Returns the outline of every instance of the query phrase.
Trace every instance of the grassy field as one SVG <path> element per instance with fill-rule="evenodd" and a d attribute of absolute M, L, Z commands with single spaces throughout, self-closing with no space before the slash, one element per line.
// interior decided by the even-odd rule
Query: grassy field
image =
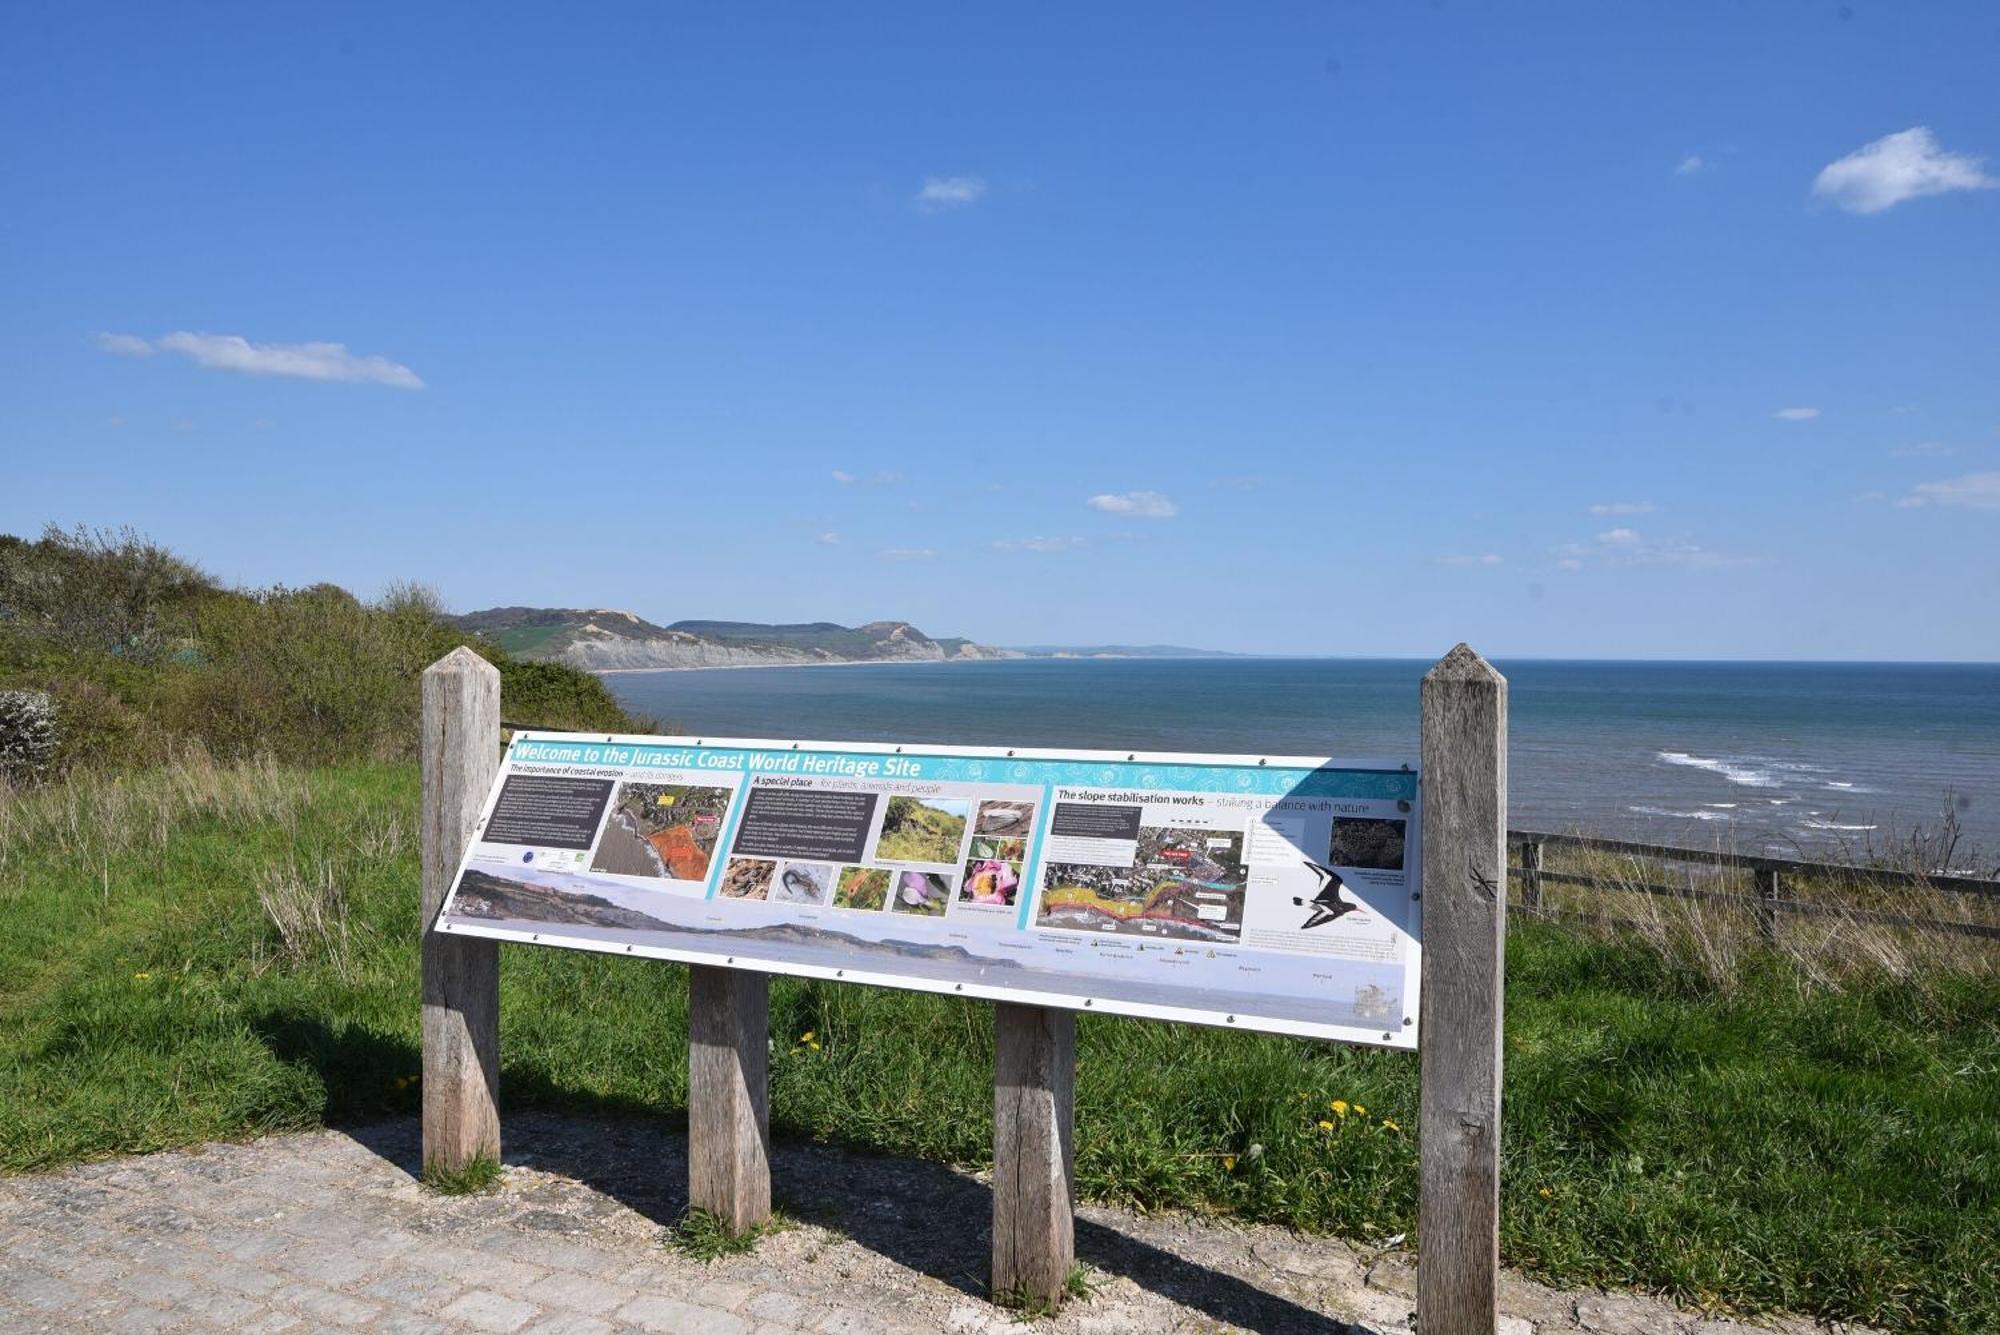
<path fill-rule="evenodd" d="M 1658 1289 L 1688 1303 L 1787 1309 L 1911 1330 L 1970 1333 L 2000 1326 L 2000 983 L 1958 972 L 1815 980 L 1784 956 L 1742 955 L 1726 980 L 1639 941 L 1602 940 L 1524 922 L 1510 941 L 1503 1240 L 1506 1259 L 1555 1281 Z M 390 763 L 309 771 L 193 762 L 155 773 L 91 776 L 0 802 L 0 1169 L 24 1172 L 100 1155 L 413 1112 L 418 1107 L 415 768 Z M 1413 1226 L 1417 1064 L 1412 1056 L 1084 1015 L 1079 1021 L 1078 1170 L 1088 1195 L 1148 1207 L 1190 1206 L 1376 1241 Z M 772 1116 L 778 1133 L 976 1165 L 987 1156 L 991 1127 L 991 1019 L 982 1004 L 787 980 L 773 988 Z M 680 1117 L 685 1097 L 685 994 L 679 969 L 660 964 L 510 946 L 502 973 L 506 1105 Z"/>

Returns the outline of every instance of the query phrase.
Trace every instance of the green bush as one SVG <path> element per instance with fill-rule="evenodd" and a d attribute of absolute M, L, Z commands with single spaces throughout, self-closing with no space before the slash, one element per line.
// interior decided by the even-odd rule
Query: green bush
<path fill-rule="evenodd" d="M 505 717 L 541 727 L 628 732 L 639 729 L 597 678 L 561 664 L 515 662 L 504 650 L 452 625 L 437 596 L 419 584 L 399 584 L 371 604 L 332 584 L 245 591 L 224 589 L 193 566 L 132 533 L 51 530 L 35 543 L 0 535 L 0 687 L 47 692 L 57 703 L 56 769 L 156 764 L 192 743 L 221 758 L 261 755 L 311 763 L 408 755 L 416 741 L 420 706 L 418 679 L 423 668 L 459 645 L 470 646 L 500 669 Z"/>

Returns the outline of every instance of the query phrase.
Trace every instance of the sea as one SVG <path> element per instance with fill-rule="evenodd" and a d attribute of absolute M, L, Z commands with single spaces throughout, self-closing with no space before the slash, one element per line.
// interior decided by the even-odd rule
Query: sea
<path fill-rule="evenodd" d="M 2000 861 L 2000 665 L 1495 660 L 1510 685 L 1510 826 L 1802 856 L 1863 856 L 1899 845 L 1915 832 L 1937 832 L 1951 812 L 1963 837 L 1951 862 L 1962 871 Z M 627 706 L 685 735 L 1417 759 L 1419 680 L 1431 664 L 1419 660 L 1233 657 L 1173 659 L 1045 659 L 613 673 L 604 680 Z"/>

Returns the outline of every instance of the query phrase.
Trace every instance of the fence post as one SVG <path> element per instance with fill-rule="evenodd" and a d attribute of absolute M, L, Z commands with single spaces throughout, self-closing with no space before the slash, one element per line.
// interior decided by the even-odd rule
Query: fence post
<path fill-rule="evenodd" d="M 996 1003 L 992 1294 L 1059 1302 L 1074 1264 L 1073 1104 L 1074 1100 L 1074 1013 L 1040 1006 Z"/>
<path fill-rule="evenodd" d="M 764 1223 L 771 1213 L 770 1142 L 768 1112 L 769 980 L 765 974 L 719 966 L 689 965 L 689 1193 L 691 1206 L 713 1213 L 731 1234 L 742 1235 Z"/>
<path fill-rule="evenodd" d="M 1778 903 L 1781 893 L 1781 873 L 1775 866 L 1755 869 L 1754 875 L 1758 902 L 1755 909 L 1756 922 L 1761 938 L 1768 944 L 1774 945 L 1779 941 L 1778 924 Z"/>
<path fill-rule="evenodd" d="M 1522 862 L 1522 906 L 1529 910 L 1539 910 L 1542 900 L 1543 844 L 1538 840 L 1526 840 L 1521 844 Z"/>
<path fill-rule="evenodd" d="M 443 934 L 432 930 L 500 764 L 500 677 L 493 665 L 461 646 L 423 671 L 421 682 L 421 835 L 422 1159 L 425 1167 L 461 1168 L 479 1156 L 500 1157 L 501 1145 L 498 1106 L 498 942 Z"/>
<path fill-rule="evenodd" d="M 1507 682 L 1484 659 L 1461 642 L 1424 677 L 1421 690 L 1422 904 L 1423 967 L 1420 1038 L 1420 1159 L 1418 1328 L 1427 1335 L 1493 1335 L 1497 1329 L 1499 1155 L 1506 885 Z"/>

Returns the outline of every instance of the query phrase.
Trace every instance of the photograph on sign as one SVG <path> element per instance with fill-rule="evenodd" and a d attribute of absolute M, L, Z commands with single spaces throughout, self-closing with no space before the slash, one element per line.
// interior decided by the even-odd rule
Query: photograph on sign
<path fill-rule="evenodd" d="M 515 736 L 437 926 L 470 935 L 1398 1047 L 1416 1045 L 1421 930 L 1417 776 L 1412 765 L 1305 758 L 1156 755 L 527 733 Z"/>

